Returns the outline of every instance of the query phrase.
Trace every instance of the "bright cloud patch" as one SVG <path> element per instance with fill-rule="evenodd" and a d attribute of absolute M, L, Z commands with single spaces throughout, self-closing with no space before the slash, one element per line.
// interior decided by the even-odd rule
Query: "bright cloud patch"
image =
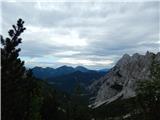
<path fill-rule="evenodd" d="M 57 33 L 57 29 L 55 28 L 48 28 L 42 27 L 30 26 L 31 25 L 27 26 L 28 31 L 27 32 L 26 37 L 28 36 L 32 36 L 34 34 L 39 36 L 34 36 L 38 38 L 36 39 L 41 41 L 38 42 L 43 42 L 44 44 L 48 43 L 47 44 L 53 45 L 51 44 L 58 46 L 64 46 L 83 47 L 87 46 L 87 39 L 85 38 L 80 38 L 78 33 L 75 31 L 69 30 L 71 31 L 66 31 L 66 34 L 64 30 L 63 30 L 64 32 L 60 31 L 63 33 Z"/>
<path fill-rule="evenodd" d="M 73 31 L 72 30 L 69 34 L 65 35 L 56 35 L 49 39 L 50 41 L 51 42 L 57 45 L 69 46 L 78 47 L 76 46 L 80 47 L 87 46 L 87 40 L 84 38 L 79 38 L 79 36 L 77 32 Z"/>
<path fill-rule="evenodd" d="M 58 52 L 53 55 L 57 56 L 71 56 L 76 54 L 80 54 L 80 51 L 64 51 L 62 52 Z"/>
<path fill-rule="evenodd" d="M 58 62 L 66 64 L 81 65 L 94 66 L 99 65 L 106 66 L 113 63 L 114 62 L 110 60 L 96 61 L 84 59 L 80 59 L 68 58 L 63 58 L 59 60 L 58 61 Z"/>

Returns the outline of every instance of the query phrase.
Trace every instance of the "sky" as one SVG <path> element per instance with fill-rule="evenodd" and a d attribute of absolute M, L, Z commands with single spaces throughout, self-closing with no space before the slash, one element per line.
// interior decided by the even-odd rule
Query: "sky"
<path fill-rule="evenodd" d="M 116 62 L 126 53 L 130 55 L 136 53 L 145 54 L 148 50 L 155 53 L 160 51 L 160 33 L 159 29 L 160 25 L 160 21 L 159 17 L 160 13 L 160 2 L 156 1 L 147 1 L 133 2 L 128 0 L 124 1 L 106 1 L 102 0 L 98 1 L 61 1 L 40 1 L 34 0 L 29 2 L 13 0 L 9 0 L 0 2 L 0 33 L 6 37 L 8 29 L 10 29 L 12 24 L 15 24 L 18 18 L 22 18 L 25 22 L 26 31 L 22 34 L 22 44 L 19 46 L 21 47 L 20 58 L 25 61 L 25 65 L 28 67 L 40 66 L 43 67 L 53 67 L 55 68 L 64 65 L 73 66 L 73 67 L 81 65 L 91 69 L 96 69 L 109 68 L 115 65 Z"/>

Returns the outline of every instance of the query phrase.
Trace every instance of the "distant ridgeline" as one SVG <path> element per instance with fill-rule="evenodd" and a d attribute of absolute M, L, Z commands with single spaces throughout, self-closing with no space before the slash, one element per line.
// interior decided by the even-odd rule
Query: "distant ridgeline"
<path fill-rule="evenodd" d="M 83 91 L 87 91 L 87 87 L 94 81 L 99 79 L 107 73 L 108 69 L 104 69 L 96 71 L 97 70 L 90 70 L 84 67 L 80 66 L 75 67 L 75 68 L 68 66 L 62 66 L 56 69 L 48 67 L 44 68 L 40 67 L 34 67 L 32 70 L 33 74 L 36 78 L 45 80 L 46 81 L 50 84 L 54 86 L 55 88 L 69 93 L 73 93 L 75 89 L 77 86 L 81 86 Z"/>

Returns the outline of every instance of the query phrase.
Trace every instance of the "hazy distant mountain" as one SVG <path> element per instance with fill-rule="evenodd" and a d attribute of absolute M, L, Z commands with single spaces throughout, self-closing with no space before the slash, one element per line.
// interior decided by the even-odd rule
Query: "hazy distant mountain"
<path fill-rule="evenodd" d="M 103 69 L 101 69 L 97 71 L 104 72 L 108 72 L 110 70 L 107 68 Z"/>
<path fill-rule="evenodd" d="M 41 79 L 45 79 L 54 75 L 56 70 L 53 68 L 48 67 L 44 68 L 40 67 L 36 67 L 32 68 L 33 75 L 37 78 Z"/>
<path fill-rule="evenodd" d="M 56 68 L 54 74 L 50 77 L 54 77 L 64 75 L 75 72 L 76 70 L 72 67 L 64 65 L 65 66 L 62 66 L 58 68 Z"/>
<path fill-rule="evenodd" d="M 58 89 L 63 90 L 61 91 L 71 92 L 69 93 L 73 92 L 76 85 L 79 85 L 85 89 L 95 80 L 101 79 L 99 78 L 103 76 L 107 73 L 103 71 L 90 70 L 82 66 L 78 66 L 74 68 L 69 66 L 65 66 L 67 65 L 54 69 L 55 68 L 48 68 L 50 67 L 45 68 L 39 67 L 35 67 L 32 69 L 33 73 L 34 76 L 40 79 L 45 79 L 48 83 L 53 85 Z"/>
<path fill-rule="evenodd" d="M 34 76 L 40 79 L 46 79 L 52 77 L 52 78 L 55 77 L 68 74 L 73 73 L 77 71 L 83 72 L 87 72 L 90 71 L 90 70 L 82 66 L 78 66 L 74 68 L 69 66 L 64 65 L 64 66 L 59 67 L 55 69 L 53 68 L 48 67 L 44 68 L 40 67 L 34 67 L 32 70 Z M 100 72 L 102 72 L 101 70 Z"/>
<path fill-rule="evenodd" d="M 86 72 L 88 72 L 88 69 L 82 66 L 78 66 L 74 69 L 77 71 Z"/>
<path fill-rule="evenodd" d="M 73 67 L 67 66 L 62 66 L 60 67 L 55 69 L 53 68 L 48 67 L 44 68 L 40 67 L 36 67 L 32 68 L 33 75 L 37 78 L 42 79 L 46 79 L 50 77 L 55 77 L 67 74 L 72 73 L 76 71 Z"/>
<path fill-rule="evenodd" d="M 53 84 L 56 88 L 66 92 L 73 93 L 77 85 L 80 85 L 84 91 L 93 81 L 100 79 L 98 78 L 100 78 L 106 74 L 103 72 L 99 72 L 90 70 L 89 72 L 89 70 L 85 72 L 80 71 L 76 71 L 72 73 L 68 74 L 55 77 L 48 78 L 48 83 Z"/>

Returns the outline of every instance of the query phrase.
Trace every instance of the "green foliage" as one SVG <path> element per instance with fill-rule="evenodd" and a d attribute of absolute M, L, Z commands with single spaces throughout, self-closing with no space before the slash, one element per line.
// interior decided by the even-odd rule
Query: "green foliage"
<path fill-rule="evenodd" d="M 42 119 L 41 116 L 40 112 L 43 101 L 42 89 L 40 85 L 39 86 L 38 82 L 36 82 L 36 87 L 33 88 L 31 93 L 30 96 L 31 99 L 30 102 L 29 117 L 31 120 L 41 120 Z"/>
<path fill-rule="evenodd" d="M 17 48 L 19 44 L 20 44 L 22 40 L 19 36 L 24 32 L 25 28 L 23 27 L 24 21 L 21 19 L 17 20 L 17 24 L 12 26 L 13 28 L 8 31 L 9 36 L 5 39 L 1 36 L 0 35 L 1 41 L 1 71 L 2 75 L 1 79 L 2 101 L 2 120 L 40 120 L 40 116 L 41 117 L 39 113 L 41 104 L 41 96 L 40 87 L 39 87 L 37 82 L 33 76 L 32 77 L 32 73 L 30 70 L 26 70 L 24 66 L 24 61 L 22 61 L 19 57 L 20 48 Z"/>
<path fill-rule="evenodd" d="M 150 80 L 146 80 L 138 83 L 138 86 L 136 92 L 137 90 L 137 101 L 140 105 L 141 106 L 140 109 L 141 109 L 144 116 L 144 119 L 149 120 L 156 120 L 160 117 L 159 112 L 160 114 L 160 65 L 159 61 L 157 61 L 154 57 L 154 59 L 151 66 L 151 78 Z"/>
<path fill-rule="evenodd" d="M 65 110 L 66 108 L 67 120 L 69 119 L 70 120 L 90 120 L 92 116 L 91 110 L 88 106 L 88 98 L 85 97 L 87 96 L 82 96 L 78 94 L 70 96 L 70 99 L 68 101 Z"/>
<path fill-rule="evenodd" d="M 109 120 L 107 119 L 112 120 L 116 119 L 118 120 L 122 120 L 123 116 L 124 116 L 129 113 L 132 114 L 134 114 L 134 110 L 135 110 L 137 106 L 135 102 L 135 98 L 133 97 L 134 98 L 124 99 L 117 99 L 116 101 L 112 102 L 111 103 L 107 105 L 103 105 L 93 110 L 94 115 L 94 119 L 95 118 L 99 120 L 103 120 L 105 119 Z M 133 118 L 132 120 L 134 120 Z"/>
<path fill-rule="evenodd" d="M 24 62 L 22 61 L 18 58 L 20 50 L 21 49 L 16 47 L 21 43 L 21 38 L 18 38 L 25 29 L 23 26 L 24 22 L 21 18 L 17 21 L 17 25 L 13 25 L 13 29 L 9 30 L 8 34 L 10 35 L 5 40 L 1 35 L 1 45 L 2 43 L 1 52 L 1 70 L 2 76 L 1 80 L 2 86 L 2 119 L 9 120 L 12 118 L 12 120 L 25 119 L 27 118 L 28 113 L 27 111 L 28 107 L 28 103 L 29 99 L 26 99 L 28 94 L 25 91 L 24 87 L 25 87 L 29 84 L 24 84 L 26 79 L 25 75 L 25 71 Z"/>

